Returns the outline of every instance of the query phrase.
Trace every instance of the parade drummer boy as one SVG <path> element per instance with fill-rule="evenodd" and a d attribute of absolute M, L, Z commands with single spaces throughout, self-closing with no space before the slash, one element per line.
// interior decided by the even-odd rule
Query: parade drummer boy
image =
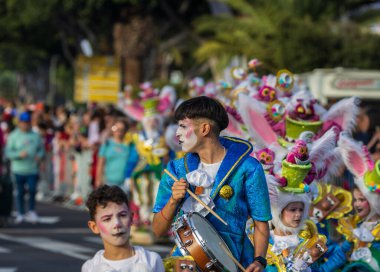
<path fill-rule="evenodd" d="M 227 137 L 219 137 L 220 132 L 228 126 L 228 116 L 222 104 L 216 100 L 205 96 L 200 96 L 184 101 L 175 112 L 175 118 L 179 126 L 176 133 L 183 150 L 187 153 L 183 158 L 168 162 L 167 170 L 171 175 L 165 173 L 161 180 L 154 208 L 153 231 L 157 236 L 166 235 L 179 212 L 199 212 L 211 223 L 226 243 L 235 258 L 249 271 L 263 271 L 266 265 L 266 257 L 269 233 L 268 222 L 271 218 L 268 190 L 262 166 L 255 158 L 251 157 L 252 147 L 250 143 L 242 139 Z M 228 224 L 227 226 L 220 222 L 215 216 L 204 209 L 186 192 L 187 187 L 194 192 Z M 245 233 L 246 222 L 249 217 L 253 218 L 255 225 L 254 244 L 255 248 L 251 245 Z M 181 256 L 178 248 L 173 252 L 173 256 Z M 174 182 L 173 175 L 179 180 Z"/>

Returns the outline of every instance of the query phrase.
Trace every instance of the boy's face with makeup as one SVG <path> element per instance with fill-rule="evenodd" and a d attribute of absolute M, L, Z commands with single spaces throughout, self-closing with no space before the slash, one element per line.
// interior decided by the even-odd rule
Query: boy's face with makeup
<path fill-rule="evenodd" d="M 178 128 L 176 132 L 176 136 L 178 139 L 183 151 L 188 152 L 192 151 L 192 150 L 196 145 L 198 141 L 198 138 L 195 132 L 196 127 L 196 123 L 192 119 L 186 118 L 183 120 L 178 121 Z"/>
<path fill-rule="evenodd" d="M 119 204 L 112 202 L 108 202 L 105 207 L 99 205 L 96 209 L 95 219 L 88 222 L 89 228 L 96 234 L 100 235 L 104 243 L 105 247 L 109 245 L 118 247 L 128 245 L 129 242 L 130 230 L 132 222 L 132 215 L 126 203 Z"/>

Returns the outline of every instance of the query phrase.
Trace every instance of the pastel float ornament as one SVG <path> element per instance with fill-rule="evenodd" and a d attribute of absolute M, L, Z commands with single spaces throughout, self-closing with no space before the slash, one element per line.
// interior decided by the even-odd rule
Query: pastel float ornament
<path fill-rule="evenodd" d="M 312 168 L 312 165 L 309 160 L 308 148 L 305 142 L 301 140 L 297 140 L 295 144 L 291 149 L 291 150 L 286 157 L 286 159 L 282 161 L 282 169 L 281 174 L 287 181 L 286 187 L 280 188 L 285 191 L 298 193 L 309 192 L 309 187 L 304 181 Z"/>
<path fill-rule="evenodd" d="M 243 80 L 247 77 L 247 73 L 245 69 L 241 67 L 235 67 L 231 69 L 231 74 L 232 78 L 239 81 Z"/>
<path fill-rule="evenodd" d="M 378 193 L 380 198 L 380 160 L 376 162 L 373 169 L 365 173 L 364 178 L 364 184 L 368 189 L 370 192 L 374 193 Z"/>
<path fill-rule="evenodd" d="M 315 180 L 322 180 L 326 175 L 330 176 L 334 176 L 336 169 L 335 165 L 332 162 L 337 160 L 337 151 L 336 142 L 337 134 L 333 127 L 320 138 L 311 143 L 308 143 L 303 140 L 296 140 L 294 145 L 290 148 L 290 152 L 287 154 L 286 159 L 282 161 L 281 175 L 287 180 L 287 186 L 282 189 L 299 193 L 303 191 L 307 192 L 311 191 L 309 185 Z"/>
<path fill-rule="evenodd" d="M 313 197 L 312 203 L 309 214 L 316 222 L 320 222 L 325 219 L 340 219 L 352 210 L 352 194 L 348 191 L 340 187 L 335 186 L 330 184 L 325 184 L 318 182 L 316 182 L 311 185 L 311 190 Z"/>
<path fill-rule="evenodd" d="M 292 140 L 296 139 L 300 136 L 302 132 L 308 131 L 312 132 L 316 134 L 321 130 L 322 126 L 322 121 L 311 121 L 297 120 L 293 119 L 288 116 L 286 116 L 286 126 L 285 124 L 286 130 L 286 138 L 290 140 Z"/>
<path fill-rule="evenodd" d="M 257 67 L 262 65 L 262 63 L 257 59 L 255 58 L 251 60 L 248 62 L 248 66 L 250 70 L 251 69 L 254 73 L 256 73 L 256 69 Z"/>
<path fill-rule="evenodd" d="M 277 99 L 276 91 L 273 87 L 265 85 L 258 90 L 258 94 L 256 96 L 257 99 L 261 101 L 268 102 L 270 102 Z"/>
<path fill-rule="evenodd" d="M 298 138 L 302 132 L 308 131 L 312 132 L 316 135 L 322 128 L 322 122 L 320 118 L 321 111 L 316 109 L 317 101 L 312 97 L 311 93 L 305 90 L 303 90 L 292 96 L 289 102 L 286 106 L 286 110 L 287 114 L 285 119 L 286 121 L 285 127 L 286 133 L 286 138 L 289 140 L 294 140 Z"/>
<path fill-rule="evenodd" d="M 262 165 L 265 171 L 271 173 L 272 169 L 273 171 L 275 155 L 274 151 L 268 148 L 263 148 L 265 149 L 261 149 L 254 152 L 254 156 Z"/>
<path fill-rule="evenodd" d="M 291 91 L 293 87 L 295 82 L 293 74 L 289 71 L 285 69 L 283 69 L 277 72 L 276 81 L 276 87 L 280 89 L 280 90 L 284 92 L 284 96 L 291 96 Z"/>
<path fill-rule="evenodd" d="M 257 150 L 267 148 L 271 150 L 275 153 L 274 163 L 275 167 L 274 174 L 277 176 L 281 176 L 281 169 L 284 164 L 284 175 L 293 175 L 292 173 L 296 171 L 295 168 L 299 168 L 301 172 L 296 175 L 303 175 L 295 179 L 297 180 L 306 175 L 306 183 L 310 183 L 315 177 L 319 179 L 324 175 L 329 172 L 327 168 L 327 162 L 330 163 L 335 160 L 336 153 L 334 152 L 336 145 L 336 140 L 338 136 L 337 131 L 333 128 L 329 130 L 321 137 L 317 139 L 312 143 L 308 139 L 304 138 L 309 152 L 309 159 L 312 166 L 293 166 L 288 163 L 282 161 L 288 153 L 288 147 L 294 146 L 294 142 L 291 143 L 282 141 L 280 136 L 276 132 L 264 116 L 266 111 L 265 106 L 263 108 L 263 103 L 245 94 L 240 94 L 237 101 L 237 108 L 251 138 L 255 143 Z"/>
<path fill-rule="evenodd" d="M 336 127 L 340 131 L 352 132 L 355 126 L 356 117 L 359 112 L 358 104 L 360 100 L 356 97 L 352 97 L 343 99 L 336 103 L 327 110 L 321 105 L 317 101 L 308 90 L 304 89 L 294 94 L 286 105 L 286 113 L 285 136 L 287 140 L 292 141 L 298 138 L 302 132 L 309 131 L 314 133 L 316 138 L 320 137 L 328 130 L 332 127 Z"/>
<path fill-rule="evenodd" d="M 154 88 L 150 82 L 145 82 L 140 85 L 140 90 L 139 97 L 132 99 L 132 92 L 133 90 L 131 86 L 126 86 L 125 91 L 125 100 L 121 106 L 126 115 L 138 122 L 142 121 L 145 116 L 157 114 L 166 117 L 172 111 L 176 102 L 176 92 L 173 87 L 168 85 L 163 87 L 161 90 Z M 153 102 L 153 100 L 157 100 L 159 102 Z M 146 111 L 151 111 L 151 114 Z"/>
<path fill-rule="evenodd" d="M 196 77 L 192 79 L 191 79 L 188 84 L 188 92 L 190 97 L 194 97 L 205 94 L 204 93 L 205 85 L 204 79 L 200 77 Z"/>
<path fill-rule="evenodd" d="M 144 117 L 147 118 L 154 116 L 158 114 L 158 110 L 157 108 L 159 104 L 159 101 L 157 97 L 152 97 L 154 98 L 149 98 L 143 101 L 142 103 L 144 110 Z"/>
<path fill-rule="evenodd" d="M 266 118 L 268 121 L 273 127 L 282 120 L 284 115 L 285 115 L 285 105 L 282 101 L 278 100 L 274 100 L 270 102 L 269 102 L 266 107 L 266 114 L 267 112 Z"/>
<path fill-rule="evenodd" d="M 316 225 L 309 220 L 307 220 L 304 229 L 298 235 L 305 240 L 298 246 L 294 252 L 294 259 L 305 259 L 307 265 L 310 265 L 320 258 L 327 250 L 327 239 L 325 235 L 319 234 Z M 309 258 L 304 258 L 307 256 Z"/>

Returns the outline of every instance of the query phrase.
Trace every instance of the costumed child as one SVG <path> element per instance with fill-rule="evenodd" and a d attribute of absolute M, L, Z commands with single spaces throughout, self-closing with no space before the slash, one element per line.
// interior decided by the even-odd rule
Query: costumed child
<path fill-rule="evenodd" d="M 140 100 L 127 101 L 124 107 L 125 113 L 137 121 L 141 122 L 142 128 L 139 132 L 132 135 L 132 139 L 136 149 L 138 157 L 138 161 L 137 166 L 126 173 L 126 183 L 130 182 L 133 195 L 133 201 L 137 204 L 139 217 L 137 228 L 138 233 L 133 236 L 136 242 L 147 244 L 151 244 L 155 241 L 150 228 L 151 222 L 152 210 L 161 177 L 162 172 L 170 158 L 171 153 L 169 148 L 166 143 L 164 135 L 164 122 L 167 115 L 174 105 L 176 98 L 175 89 L 169 86 L 162 87 L 161 92 L 153 88 L 149 81 L 140 85 L 142 91 Z"/>
<path fill-rule="evenodd" d="M 286 156 L 281 162 L 280 166 L 276 164 L 276 170 L 266 175 L 271 202 L 271 208 L 273 217 L 272 222 L 273 230 L 271 231 L 270 244 L 267 257 L 268 259 L 268 271 L 332 271 L 342 266 L 346 260 L 344 255 L 340 247 L 327 247 L 327 239 L 325 235 L 319 233 L 316 224 L 311 220 L 306 220 L 309 215 L 309 208 L 312 202 L 312 195 L 310 191 L 311 182 L 319 175 L 314 175 L 326 167 L 318 162 L 324 158 L 323 154 L 327 148 L 331 150 L 331 136 L 335 135 L 332 130 L 310 146 L 311 150 L 309 155 L 307 143 L 301 140 L 297 140 L 291 148 Z M 248 235 L 250 236 L 254 226 L 250 226 L 248 230 Z M 323 259 L 319 257 L 323 255 Z"/>
<path fill-rule="evenodd" d="M 308 211 L 311 201 L 310 195 L 307 191 L 308 189 L 307 185 L 303 186 L 301 185 L 307 171 L 303 170 L 295 170 L 290 167 L 283 171 L 283 174 L 287 176 L 288 183 L 286 187 L 282 187 L 275 176 L 270 175 L 266 175 L 271 203 L 272 217 L 273 215 L 272 224 L 273 228 L 270 233 L 269 247 L 267 254 L 268 265 L 265 271 L 312 271 L 311 267 L 327 250 L 326 245 L 327 241 L 326 237 L 318 233 L 316 225 L 310 220 L 306 220 L 308 216 Z M 248 235 L 251 239 L 255 227 L 251 225 L 248 229 Z M 306 169 L 307 167 L 300 167 Z"/>
<path fill-rule="evenodd" d="M 169 150 L 166 145 L 163 135 L 163 122 L 162 118 L 158 113 L 156 108 L 158 104 L 158 100 L 154 98 L 146 100 L 143 104 L 145 108 L 144 117 L 142 121 L 143 129 L 137 134 L 133 135 L 133 139 L 140 161 L 132 173 L 132 177 L 138 198 L 134 198 L 140 209 L 140 215 L 142 223 L 149 226 L 151 219 L 150 221 L 151 210 L 153 206 L 154 200 L 158 187 L 160 178 L 165 165 L 165 160 L 168 161 Z"/>
<path fill-rule="evenodd" d="M 353 191 L 353 205 L 355 213 L 353 215 L 343 218 L 338 221 L 338 231 L 343 234 L 346 240 L 342 245 L 342 249 L 346 254 L 350 263 L 344 267 L 343 271 L 380 271 L 380 160 L 374 164 L 370 158 L 368 150 L 361 143 L 357 142 L 342 134 L 339 140 L 339 145 L 342 150 L 343 159 L 347 167 L 354 175 L 355 187 Z"/>

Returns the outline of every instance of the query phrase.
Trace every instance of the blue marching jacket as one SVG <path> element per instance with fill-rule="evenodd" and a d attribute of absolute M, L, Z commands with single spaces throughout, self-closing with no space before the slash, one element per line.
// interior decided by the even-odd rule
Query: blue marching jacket
<path fill-rule="evenodd" d="M 206 218 L 215 228 L 226 243 L 233 254 L 241 263 L 245 267 L 252 263 L 254 258 L 254 250 L 245 233 L 246 222 L 249 216 L 258 221 L 267 221 L 271 220 L 271 216 L 268 190 L 262 166 L 256 159 L 250 156 L 252 149 L 252 145 L 247 141 L 241 139 L 229 137 L 221 137 L 220 142 L 226 148 L 227 152 L 217 173 L 210 196 L 212 197 L 215 205 L 214 211 L 229 224 L 226 226 L 211 214 L 207 214 Z M 200 161 L 199 156 L 195 153 L 187 153 L 183 158 L 172 161 L 167 165 L 167 170 L 179 179 L 185 177 L 187 173 L 198 169 Z M 171 190 L 174 180 L 165 173 L 161 180 L 153 212 L 156 213 L 161 211 L 168 201 L 172 194 Z M 220 194 L 221 189 L 227 187 L 231 195 Z M 180 256 L 181 254 L 178 248 L 174 251 L 173 256 Z M 190 185 L 190 190 L 194 191 L 194 187 Z M 185 199 L 191 196 L 186 194 Z"/>

